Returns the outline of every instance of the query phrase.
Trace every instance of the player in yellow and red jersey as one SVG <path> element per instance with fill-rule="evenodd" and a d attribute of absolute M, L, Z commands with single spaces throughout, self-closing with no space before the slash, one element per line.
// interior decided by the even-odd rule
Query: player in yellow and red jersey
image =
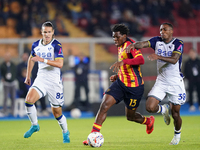
<path fill-rule="evenodd" d="M 109 69 L 113 69 L 113 72 L 117 72 L 117 75 L 111 75 L 110 79 L 113 83 L 106 91 L 103 97 L 103 100 L 101 104 L 98 112 L 91 132 L 100 132 L 101 127 L 107 116 L 107 112 L 114 104 L 118 104 L 119 102 L 124 101 L 125 105 L 125 109 L 127 120 L 136 122 L 142 124 L 146 124 L 146 131 L 148 135 L 153 131 L 154 127 L 154 120 L 155 120 L 153 116 L 147 117 L 141 115 L 140 113 L 136 112 L 137 107 L 138 107 L 144 91 L 144 82 L 142 78 L 142 74 L 140 69 L 140 65 L 144 64 L 144 58 L 139 49 L 132 49 L 130 53 L 126 53 L 125 48 L 132 43 L 135 43 L 135 41 L 127 37 L 129 31 L 128 27 L 123 24 L 117 24 L 112 27 L 112 36 L 115 44 L 118 48 L 118 61 L 113 64 Z M 88 140 L 82 142 L 84 145 L 88 145 Z"/>

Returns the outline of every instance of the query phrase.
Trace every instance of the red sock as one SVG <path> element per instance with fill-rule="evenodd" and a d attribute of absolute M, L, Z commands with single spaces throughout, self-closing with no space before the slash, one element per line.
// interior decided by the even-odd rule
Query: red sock
<path fill-rule="evenodd" d="M 100 132 L 100 130 L 102 126 L 103 125 L 100 125 L 96 123 L 95 124 L 94 122 L 93 127 L 91 132 Z"/>
<path fill-rule="evenodd" d="M 150 125 L 150 118 L 148 117 L 144 117 L 144 120 L 142 124 L 148 125 L 149 123 Z"/>

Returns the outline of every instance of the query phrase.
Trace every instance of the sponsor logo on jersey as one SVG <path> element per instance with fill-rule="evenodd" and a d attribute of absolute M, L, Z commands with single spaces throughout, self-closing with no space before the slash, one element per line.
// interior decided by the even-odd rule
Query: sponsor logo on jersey
<path fill-rule="evenodd" d="M 62 48 L 60 48 L 58 55 L 63 55 Z"/>

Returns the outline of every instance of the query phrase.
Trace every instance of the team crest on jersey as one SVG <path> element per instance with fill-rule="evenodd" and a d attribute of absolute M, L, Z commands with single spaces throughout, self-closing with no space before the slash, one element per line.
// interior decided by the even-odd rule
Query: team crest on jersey
<path fill-rule="evenodd" d="M 108 92 L 112 89 L 107 89 L 106 93 L 107 92 Z"/>
<path fill-rule="evenodd" d="M 49 52 L 52 48 L 53 47 L 48 47 Z"/>

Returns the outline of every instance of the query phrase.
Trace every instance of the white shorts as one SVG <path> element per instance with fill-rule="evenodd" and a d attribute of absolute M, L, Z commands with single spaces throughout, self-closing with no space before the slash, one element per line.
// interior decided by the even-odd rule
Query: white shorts
<path fill-rule="evenodd" d="M 40 96 L 40 98 L 45 96 L 47 95 L 49 101 L 51 106 L 55 108 L 60 107 L 62 107 L 64 103 L 64 102 L 63 85 L 61 81 L 55 82 L 51 81 L 47 81 L 49 80 L 43 78 L 37 77 L 34 82 L 32 86 L 30 87 L 33 88 L 37 91 Z"/>
<path fill-rule="evenodd" d="M 186 101 L 186 93 L 183 79 L 181 79 L 179 83 L 180 84 L 174 85 L 170 85 L 164 84 L 158 80 L 156 80 L 156 82 L 151 90 L 148 94 L 148 97 L 153 97 L 160 101 L 162 101 L 165 97 L 166 95 L 167 100 L 176 105 L 183 105 Z"/>

